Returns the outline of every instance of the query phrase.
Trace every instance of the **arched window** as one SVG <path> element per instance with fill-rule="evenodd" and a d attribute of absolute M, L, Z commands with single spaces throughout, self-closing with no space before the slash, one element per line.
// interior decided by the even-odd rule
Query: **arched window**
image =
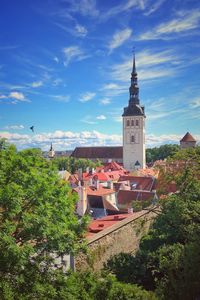
<path fill-rule="evenodd" d="M 131 126 L 134 126 L 134 120 L 131 120 Z"/>
<path fill-rule="evenodd" d="M 139 126 L 139 120 L 136 120 L 136 126 Z"/>
<path fill-rule="evenodd" d="M 131 137 L 131 143 L 135 143 L 135 136 L 133 134 Z"/>
<path fill-rule="evenodd" d="M 131 121 L 127 120 L 126 125 L 129 126 L 130 126 L 130 122 Z"/>

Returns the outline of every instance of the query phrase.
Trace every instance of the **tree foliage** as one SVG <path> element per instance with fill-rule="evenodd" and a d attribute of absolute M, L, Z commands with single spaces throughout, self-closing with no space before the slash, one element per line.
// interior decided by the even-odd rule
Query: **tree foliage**
<path fill-rule="evenodd" d="M 57 157 L 53 159 L 52 160 L 53 165 L 57 167 L 59 171 L 60 170 L 66 170 L 71 173 L 73 174 L 76 171 L 81 168 L 84 173 L 88 167 L 91 169 L 101 165 L 101 162 L 98 160 L 95 162 L 92 161 L 87 159 L 78 159 L 71 157 Z"/>
<path fill-rule="evenodd" d="M 161 147 L 147 148 L 146 151 L 146 157 L 147 163 L 154 162 L 157 160 L 163 160 L 175 154 L 179 149 L 179 145 L 175 144 L 168 144 L 164 145 L 159 146 Z"/>
<path fill-rule="evenodd" d="M 199 157 L 199 149 L 193 149 L 185 151 L 181 151 L 174 156 L 174 161 L 189 161 L 174 177 L 178 187 L 179 192 L 164 199 L 160 202 L 161 212 L 156 219 L 149 233 L 141 239 L 139 251 L 134 255 L 121 254 L 111 259 L 107 264 L 106 269 L 116 274 L 118 280 L 128 283 L 135 283 L 149 290 L 155 290 L 160 299 L 172 299 L 196 300 L 200 295 L 200 243 L 199 239 L 200 231 L 200 206 Z"/>
<path fill-rule="evenodd" d="M 0 152 L 0 294 L 3 295 L 9 294 L 4 299 L 12 299 L 14 291 L 23 289 L 32 285 L 32 281 L 37 280 L 41 281 L 45 278 L 51 277 L 52 267 L 52 261 L 51 254 L 55 253 L 59 256 L 65 253 L 76 253 L 84 243 L 81 243 L 86 222 L 84 218 L 80 222 L 74 214 L 74 208 L 77 200 L 75 196 L 71 191 L 68 185 L 60 180 L 57 175 L 57 171 L 53 168 L 52 164 L 43 158 L 39 150 L 30 149 L 17 152 L 16 148 L 12 145 L 8 145 L 3 140 Z"/>
<path fill-rule="evenodd" d="M 145 300 L 156 299 L 155 295 L 135 285 L 131 285 L 118 282 L 114 276 L 106 274 L 100 275 L 88 271 L 81 273 L 63 273 L 62 267 L 55 269 L 52 253 L 61 256 L 66 253 L 75 253 L 84 245 L 83 238 L 83 233 L 86 223 L 85 219 L 78 220 L 74 214 L 74 207 L 77 200 L 67 185 L 58 178 L 57 173 L 51 162 L 44 159 L 39 150 L 30 149 L 18 152 L 13 145 L 9 145 L 4 141 L 0 141 L 0 254 L 0 300 L 30 300 L 34 299 L 41 300 L 91 300 L 95 299 L 100 300 L 104 299 L 113 300 L 118 299 L 125 300 L 132 299 Z"/>

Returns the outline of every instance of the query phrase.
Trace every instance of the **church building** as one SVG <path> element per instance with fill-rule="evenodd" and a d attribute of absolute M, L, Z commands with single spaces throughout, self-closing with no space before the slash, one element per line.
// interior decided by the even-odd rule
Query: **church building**
<path fill-rule="evenodd" d="M 129 89 L 129 94 L 130 94 L 128 106 L 124 108 L 124 112 L 122 116 L 123 118 L 123 164 L 124 168 L 130 171 L 141 168 L 145 168 L 146 163 L 145 148 L 145 119 L 144 106 L 140 106 L 139 93 L 139 89 L 137 81 L 137 75 L 135 61 L 135 55 L 133 58 L 133 67 L 131 75 L 131 85 Z"/>
<path fill-rule="evenodd" d="M 129 171 L 132 171 L 136 169 L 145 168 L 146 164 L 145 147 L 145 119 L 144 106 L 140 106 L 139 93 L 139 88 L 137 82 L 137 77 L 135 61 L 135 55 L 133 58 L 133 64 L 131 76 L 131 85 L 129 91 L 130 96 L 128 106 L 124 108 L 123 119 L 123 147 L 119 146 L 113 147 L 106 146 L 90 147 L 76 147 L 70 156 L 77 158 L 83 158 L 90 159 L 94 161 L 98 159 L 104 163 L 111 159 L 123 164 L 124 168 Z"/>

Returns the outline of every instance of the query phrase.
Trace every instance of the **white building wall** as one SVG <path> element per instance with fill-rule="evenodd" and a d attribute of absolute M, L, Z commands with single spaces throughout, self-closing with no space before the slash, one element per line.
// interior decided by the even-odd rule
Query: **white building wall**
<path fill-rule="evenodd" d="M 123 162 L 124 168 L 130 171 L 134 170 L 136 161 L 139 161 L 141 168 L 145 168 L 146 164 L 145 145 L 145 117 L 143 116 L 125 116 L 127 117 L 123 117 Z M 128 120 L 129 124 L 128 126 L 127 122 Z"/>

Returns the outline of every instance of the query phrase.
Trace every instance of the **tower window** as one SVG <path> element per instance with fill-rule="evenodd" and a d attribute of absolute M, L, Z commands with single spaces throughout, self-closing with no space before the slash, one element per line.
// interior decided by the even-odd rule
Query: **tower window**
<path fill-rule="evenodd" d="M 131 120 L 131 126 L 134 126 L 134 120 Z"/>
<path fill-rule="evenodd" d="M 136 120 L 136 126 L 139 126 L 139 120 Z"/>
<path fill-rule="evenodd" d="M 126 125 L 129 126 L 130 126 L 130 122 L 131 121 L 127 120 Z"/>
<path fill-rule="evenodd" d="M 135 143 L 135 136 L 133 134 L 131 137 L 131 143 Z"/>

